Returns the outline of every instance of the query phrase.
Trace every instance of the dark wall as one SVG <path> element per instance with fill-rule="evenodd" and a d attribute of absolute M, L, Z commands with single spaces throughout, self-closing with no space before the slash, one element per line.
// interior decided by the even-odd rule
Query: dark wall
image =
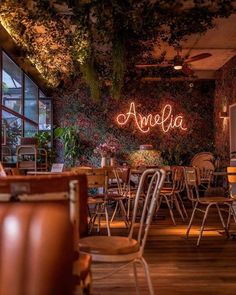
<path fill-rule="evenodd" d="M 224 119 L 220 118 L 219 113 L 222 111 L 229 111 L 229 105 L 236 103 L 236 75 L 235 71 L 236 65 L 236 57 L 234 57 L 218 71 L 216 79 L 216 84 L 214 104 L 214 108 L 215 138 L 216 152 L 223 158 L 225 166 L 229 164 L 230 153 L 229 142 L 229 119 L 227 118 Z"/>
<path fill-rule="evenodd" d="M 80 130 L 81 146 L 79 158 L 79 163 L 86 164 L 90 163 L 94 164 L 98 164 L 100 160 L 94 155 L 93 150 L 98 144 L 103 143 L 107 137 L 117 138 L 122 149 L 117 157 L 121 160 L 127 160 L 127 156 L 130 152 L 138 149 L 140 144 L 152 144 L 156 149 L 160 150 L 169 164 L 188 164 L 190 159 L 196 152 L 212 150 L 214 137 L 213 126 L 213 110 L 214 84 L 211 80 L 202 82 L 194 82 L 191 88 L 189 82 L 175 82 L 171 83 L 163 82 L 155 82 L 143 83 L 131 82 L 124 88 L 122 99 L 118 102 L 112 100 L 109 94 L 109 89 L 104 89 L 101 104 L 94 104 L 89 97 L 89 93 L 87 88 L 81 84 L 75 85 L 67 85 L 62 89 L 58 89 L 54 96 L 54 123 L 58 126 L 77 126 Z M 118 128 L 116 121 L 116 116 L 122 112 L 128 112 L 130 101 L 135 101 L 137 107 L 137 111 L 144 115 L 150 113 L 154 114 L 159 113 L 163 106 L 168 103 L 172 105 L 174 115 L 182 114 L 184 118 L 184 125 L 189 129 L 186 131 L 182 131 L 178 129 L 174 129 L 167 133 L 163 133 L 158 126 L 154 128 L 147 134 L 140 133 L 132 122 L 124 128 Z"/>

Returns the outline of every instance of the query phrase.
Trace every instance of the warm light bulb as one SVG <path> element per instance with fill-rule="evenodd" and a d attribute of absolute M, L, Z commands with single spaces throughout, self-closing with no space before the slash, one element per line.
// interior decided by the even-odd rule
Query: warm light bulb
<path fill-rule="evenodd" d="M 174 65 L 174 69 L 177 70 L 182 70 L 182 65 Z"/>

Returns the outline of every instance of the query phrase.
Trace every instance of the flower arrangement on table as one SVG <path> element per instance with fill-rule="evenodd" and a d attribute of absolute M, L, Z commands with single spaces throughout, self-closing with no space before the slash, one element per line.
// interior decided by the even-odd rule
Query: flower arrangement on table
<path fill-rule="evenodd" d="M 118 141 L 119 140 L 117 140 L 113 138 L 108 138 L 103 144 L 99 144 L 94 150 L 95 155 L 96 154 L 98 154 L 102 157 L 102 161 L 101 166 L 106 166 L 105 162 L 106 162 L 106 158 L 110 158 L 113 159 L 116 154 L 120 149 L 120 145 Z M 110 162 L 111 166 L 114 166 L 111 164 Z M 105 160 L 104 159 L 105 157 Z"/>

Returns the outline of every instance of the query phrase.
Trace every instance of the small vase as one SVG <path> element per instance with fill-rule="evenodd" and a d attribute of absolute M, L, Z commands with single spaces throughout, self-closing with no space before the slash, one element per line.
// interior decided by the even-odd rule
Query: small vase
<path fill-rule="evenodd" d="M 116 167 L 116 161 L 115 157 L 111 157 L 110 160 L 110 166 L 114 167 L 115 165 Z"/>
<path fill-rule="evenodd" d="M 106 157 L 102 157 L 101 160 L 101 167 L 106 167 L 107 160 Z"/>

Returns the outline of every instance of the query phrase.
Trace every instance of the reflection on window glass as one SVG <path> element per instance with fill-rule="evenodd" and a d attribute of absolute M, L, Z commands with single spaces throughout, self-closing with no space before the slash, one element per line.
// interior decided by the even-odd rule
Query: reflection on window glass
<path fill-rule="evenodd" d="M 7 112 L 3 111 L 2 114 L 2 144 L 2 161 L 5 162 L 11 162 L 15 159 L 16 149 L 17 145 L 19 145 L 22 132 L 22 120 L 11 114 Z"/>
<path fill-rule="evenodd" d="M 38 122 L 38 106 L 37 102 L 38 94 L 38 87 L 33 83 L 31 79 L 25 75 L 25 92 L 24 111 L 24 116 L 36 122 Z"/>
<path fill-rule="evenodd" d="M 51 100 L 44 99 L 40 99 L 39 102 L 39 130 L 51 130 Z"/>
<path fill-rule="evenodd" d="M 24 137 L 34 137 L 35 135 L 38 131 L 38 130 L 37 126 L 31 124 L 27 122 L 25 122 L 24 125 Z"/>
<path fill-rule="evenodd" d="M 18 66 L 4 53 L 3 52 L 2 59 L 3 66 L 2 73 L 2 101 L 5 106 L 15 111 L 15 112 L 22 113 L 22 106 L 21 102 L 22 94 L 22 72 Z"/>

